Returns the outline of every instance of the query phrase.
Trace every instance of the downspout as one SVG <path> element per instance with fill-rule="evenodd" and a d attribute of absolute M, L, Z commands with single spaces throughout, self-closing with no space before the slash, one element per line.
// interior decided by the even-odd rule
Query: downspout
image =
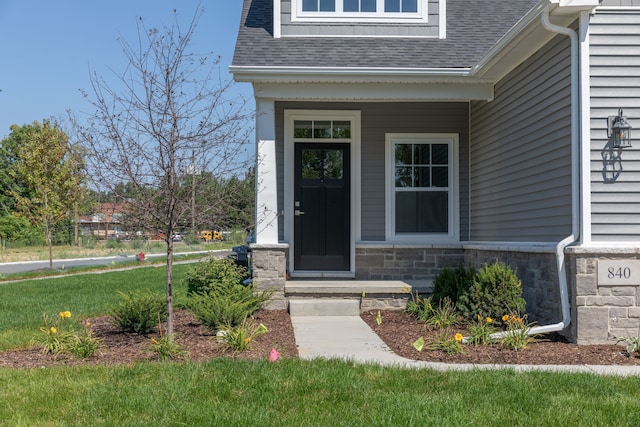
<path fill-rule="evenodd" d="M 564 251 L 566 247 L 575 242 L 580 233 L 579 223 L 580 219 L 580 136 L 580 121 L 579 117 L 580 109 L 579 82 L 579 41 L 577 33 L 571 29 L 553 24 L 549 20 L 549 12 L 546 8 L 541 15 L 541 22 L 545 29 L 552 32 L 569 36 L 571 41 L 571 158 L 572 180 L 572 229 L 571 234 L 562 240 L 556 245 L 555 254 L 557 267 L 562 316 L 562 320 L 558 323 L 533 327 L 529 331 L 530 335 L 561 331 L 568 327 L 571 321 L 571 317 Z M 507 332 L 500 332 L 492 335 L 493 339 L 500 339 L 506 336 Z"/>
<path fill-rule="evenodd" d="M 580 98 L 579 89 L 580 85 L 579 64 L 579 40 L 577 32 L 572 29 L 552 24 L 549 19 L 549 12 L 546 8 L 541 15 L 541 24 L 549 31 L 568 36 L 571 42 L 571 159 L 572 181 L 572 227 L 571 234 L 557 244 L 556 249 L 556 258 L 562 314 L 562 319 L 559 323 L 531 328 L 530 334 L 539 334 L 563 330 L 571 323 L 571 313 L 569 299 L 564 249 L 569 245 L 573 243 L 578 239 L 580 232 L 580 137 Z"/>

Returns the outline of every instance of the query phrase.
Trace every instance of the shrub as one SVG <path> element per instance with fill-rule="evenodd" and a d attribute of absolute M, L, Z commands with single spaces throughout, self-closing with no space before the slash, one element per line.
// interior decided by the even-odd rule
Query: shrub
<path fill-rule="evenodd" d="M 193 294 L 187 303 L 188 308 L 205 326 L 214 331 L 218 330 L 225 327 L 234 327 L 241 324 L 245 319 L 257 311 L 262 308 L 263 304 L 272 296 L 273 291 L 256 292 L 253 286 L 234 285 L 226 289 L 218 288 L 214 291 L 206 293 L 201 293 Z"/>
<path fill-rule="evenodd" d="M 467 270 L 463 266 L 459 266 L 453 269 L 449 267 L 443 268 L 434 280 L 434 288 L 431 297 L 432 303 L 437 305 L 442 299 L 449 298 L 455 306 L 460 296 L 466 292 L 472 285 L 477 273 L 471 265 Z"/>
<path fill-rule="evenodd" d="M 195 264 L 187 273 L 185 280 L 188 294 L 207 294 L 212 292 L 219 293 L 241 284 L 246 277 L 247 272 L 244 268 L 236 265 L 233 260 L 227 259 L 213 259 Z"/>
<path fill-rule="evenodd" d="M 167 316 L 167 303 L 165 297 L 147 290 L 145 291 L 133 291 L 129 294 L 118 292 L 121 299 L 120 303 L 111 307 L 110 312 L 115 326 L 120 330 L 124 332 L 131 332 L 145 335 L 151 332 L 156 324 L 165 320 Z"/>
<path fill-rule="evenodd" d="M 514 271 L 505 264 L 498 261 L 490 265 L 486 265 L 478 271 L 471 287 L 458 298 L 457 308 L 466 319 L 474 319 L 480 317 L 490 317 L 494 319 L 501 319 L 504 314 L 523 313 L 525 308 L 525 301 L 522 297 L 522 291 L 521 282 Z"/>

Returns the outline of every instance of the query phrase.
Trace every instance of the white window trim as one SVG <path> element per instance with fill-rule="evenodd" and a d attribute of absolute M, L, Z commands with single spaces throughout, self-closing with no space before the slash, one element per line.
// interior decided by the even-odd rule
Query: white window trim
<path fill-rule="evenodd" d="M 342 12 L 343 8 L 343 0 L 335 0 L 336 4 L 336 12 L 305 12 L 301 9 L 303 0 L 291 0 L 291 22 L 347 22 L 351 23 L 372 22 L 405 23 L 419 23 L 426 24 L 428 21 L 428 9 L 427 0 L 417 0 L 418 11 L 415 13 L 391 12 L 388 13 L 384 12 L 384 0 L 377 0 L 377 12 Z"/>
<path fill-rule="evenodd" d="M 385 186 L 386 204 L 385 227 L 386 241 L 408 243 L 458 243 L 460 230 L 459 200 L 459 134 L 398 133 L 385 135 Z M 393 148 L 395 143 L 409 143 L 448 144 L 452 148 L 449 152 L 449 177 L 451 197 L 449 199 L 449 221 L 447 233 L 420 233 L 410 234 L 404 233 L 399 235 L 395 234 L 395 152 Z"/>
<path fill-rule="evenodd" d="M 350 208 L 351 212 L 350 223 L 351 232 L 350 251 L 350 269 L 347 273 L 351 275 L 355 274 L 355 242 L 361 239 L 360 209 L 361 205 L 361 112 L 357 110 L 284 110 L 284 206 L 283 210 L 284 218 L 284 240 L 290 244 L 288 266 L 289 272 L 295 275 L 294 262 L 294 176 L 294 150 L 295 146 L 294 131 L 294 121 L 299 120 L 333 120 L 344 121 L 348 120 L 352 123 L 350 139 L 304 139 L 299 141 L 310 142 L 333 143 L 350 143 L 350 186 Z M 304 272 L 310 276 L 319 276 L 321 272 Z M 344 272 L 334 272 L 337 277 Z"/>

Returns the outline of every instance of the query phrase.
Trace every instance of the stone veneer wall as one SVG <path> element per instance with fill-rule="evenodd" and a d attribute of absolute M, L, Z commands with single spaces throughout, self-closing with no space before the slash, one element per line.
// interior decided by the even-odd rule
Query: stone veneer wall
<path fill-rule="evenodd" d="M 465 261 L 466 265 L 472 264 L 477 270 L 486 264 L 490 264 L 498 260 L 505 263 L 515 270 L 517 275 L 522 282 L 523 296 L 526 301 L 526 312 L 531 322 L 535 322 L 539 325 L 554 324 L 562 321 L 562 315 L 556 258 L 553 249 L 548 247 L 496 248 L 490 248 L 468 244 L 465 248 Z"/>
<path fill-rule="evenodd" d="M 368 244 L 356 246 L 356 265 L 355 280 L 432 280 L 444 266 L 454 267 L 464 262 L 463 250 L 461 245 L 446 247 L 427 247 L 415 245 L 399 245 Z"/>
<path fill-rule="evenodd" d="M 598 270 L 611 262 L 629 262 L 636 263 L 640 262 L 640 252 L 633 248 L 626 249 L 616 248 L 577 248 L 568 248 L 567 267 L 571 281 L 569 286 L 572 309 L 572 320 L 571 331 L 573 339 L 579 344 L 588 344 L 615 343 L 618 339 L 638 335 L 640 324 L 640 283 L 637 268 L 632 269 L 633 275 L 627 283 L 621 284 L 614 284 L 599 281 Z"/>
<path fill-rule="evenodd" d="M 259 289 L 268 289 L 275 288 L 275 292 L 266 308 L 269 309 L 287 309 L 287 303 L 285 298 L 284 291 L 286 280 L 286 273 L 287 257 L 289 246 L 285 244 L 270 245 L 260 244 L 255 244 L 251 246 L 252 251 L 253 278 L 255 286 Z"/>

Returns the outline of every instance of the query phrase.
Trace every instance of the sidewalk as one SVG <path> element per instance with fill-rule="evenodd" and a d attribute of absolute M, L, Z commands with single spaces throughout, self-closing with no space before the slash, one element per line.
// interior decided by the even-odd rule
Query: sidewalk
<path fill-rule="evenodd" d="M 390 349 L 359 316 L 291 316 L 293 326 L 300 359 L 310 359 L 319 358 L 348 360 L 358 363 L 371 363 L 389 366 L 412 368 L 425 368 L 441 371 L 462 371 L 488 369 L 509 369 L 516 372 L 539 371 L 583 373 L 591 373 L 603 375 L 632 376 L 640 376 L 640 366 L 594 365 L 497 365 L 452 364 L 418 361 L 404 358 L 393 353 Z"/>

